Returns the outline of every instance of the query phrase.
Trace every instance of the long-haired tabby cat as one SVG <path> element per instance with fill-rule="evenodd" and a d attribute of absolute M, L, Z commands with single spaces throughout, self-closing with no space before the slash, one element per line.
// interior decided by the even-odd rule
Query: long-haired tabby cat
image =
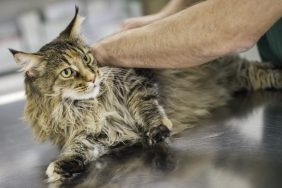
<path fill-rule="evenodd" d="M 282 88 L 282 72 L 269 64 L 251 63 L 237 57 L 225 57 L 198 67 L 178 70 L 163 70 L 129 69 L 106 67 L 99 66 L 91 53 L 91 48 L 84 42 L 79 33 L 80 28 L 83 18 L 78 15 L 77 7 L 75 16 L 67 27 L 56 39 L 45 45 L 37 53 L 29 53 L 11 50 L 17 64 L 20 65 L 25 74 L 25 89 L 27 99 L 25 109 L 25 116 L 38 139 L 42 141 L 49 139 L 55 144 L 61 147 L 61 153 L 57 159 L 49 165 L 46 172 L 50 181 L 62 180 L 82 171 L 90 161 L 95 160 L 110 151 L 112 147 L 124 143 L 131 143 L 142 142 L 151 145 L 162 141 L 170 135 L 192 126 L 201 118 L 207 115 L 210 109 L 223 105 L 230 99 L 233 93 L 241 89 L 254 90 L 269 88 Z"/>

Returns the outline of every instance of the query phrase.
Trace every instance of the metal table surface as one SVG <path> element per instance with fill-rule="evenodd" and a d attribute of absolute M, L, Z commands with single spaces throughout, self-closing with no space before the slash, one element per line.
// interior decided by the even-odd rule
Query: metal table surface
<path fill-rule="evenodd" d="M 63 185 L 59 183 L 49 184 L 44 183 L 45 177 L 44 173 L 48 163 L 55 159 L 59 151 L 48 143 L 39 144 L 34 140 L 30 129 L 20 118 L 24 105 L 23 101 L 6 105 L 0 107 L 0 188 L 30 188 L 53 187 L 76 187 L 131 188 L 147 187 L 162 188 L 227 188 L 282 188 L 282 93 L 269 91 L 270 92 L 260 92 L 239 96 L 224 107 L 214 110 L 210 117 L 200 122 L 198 126 L 170 139 L 169 144 L 149 149 L 143 149 L 136 147 L 128 148 L 102 158 L 98 161 L 91 163 L 87 173 L 73 181 Z"/>

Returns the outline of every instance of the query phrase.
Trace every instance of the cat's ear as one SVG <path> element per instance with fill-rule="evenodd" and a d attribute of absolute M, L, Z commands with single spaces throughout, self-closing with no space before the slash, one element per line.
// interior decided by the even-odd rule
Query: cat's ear
<path fill-rule="evenodd" d="M 40 62 L 42 62 L 43 58 L 43 56 L 39 55 L 39 54 L 22 52 L 11 49 L 8 50 L 12 53 L 16 63 L 21 67 L 21 71 L 25 72 L 28 76 L 33 77 L 37 75 L 38 71 L 36 68 L 39 66 Z"/>
<path fill-rule="evenodd" d="M 82 24 L 85 18 L 81 16 L 78 14 L 79 10 L 79 9 L 76 5 L 75 8 L 75 15 L 72 20 L 69 24 L 65 30 L 60 33 L 59 37 L 61 37 L 74 38 L 79 36 L 81 28 L 81 24 Z"/>

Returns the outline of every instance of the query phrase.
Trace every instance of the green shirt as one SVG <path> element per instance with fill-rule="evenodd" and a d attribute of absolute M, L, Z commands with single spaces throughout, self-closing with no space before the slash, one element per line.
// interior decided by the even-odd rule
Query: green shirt
<path fill-rule="evenodd" d="M 275 64 L 278 65 L 282 66 L 282 18 L 279 18 L 281 19 L 277 21 L 258 42 L 258 44 L 257 44 L 260 55 L 263 61 L 270 61 Z"/>

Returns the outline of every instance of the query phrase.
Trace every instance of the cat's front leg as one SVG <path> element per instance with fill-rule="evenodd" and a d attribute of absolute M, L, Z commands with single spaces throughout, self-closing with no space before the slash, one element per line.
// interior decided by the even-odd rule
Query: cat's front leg
<path fill-rule="evenodd" d="M 49 164 L 49 165 L 46 171 L 46 175 L 48 176 L 48 182 L 52 182 L 69 178 L 84 171 L 89 163 L 91 161 L 95 160 L 103 155 L 108 151 L 107 147 L 95 141 L 92 135 L 80 134 L 82 135 L 77 136 L 73 139 L 66 143 L 62 151 L 57 160 Z"/>
<path fill-rule="evenodd" d="M 138 124 L 142 126 L 144 132 L 145 140 L 149 145 L 152 145 L 163 141 L 170 136 L 170 132 L 173 126 L 171 122 L 168 118 L 163 108 L 158 101 L 158 92 L 155 84 L 151 83 L 147 83 L 144 81 L 145 83 L 140 82 L 135 85 L 131 85 L 131 89 L 127 96 L 127 104 L 130 110 Z"/>

